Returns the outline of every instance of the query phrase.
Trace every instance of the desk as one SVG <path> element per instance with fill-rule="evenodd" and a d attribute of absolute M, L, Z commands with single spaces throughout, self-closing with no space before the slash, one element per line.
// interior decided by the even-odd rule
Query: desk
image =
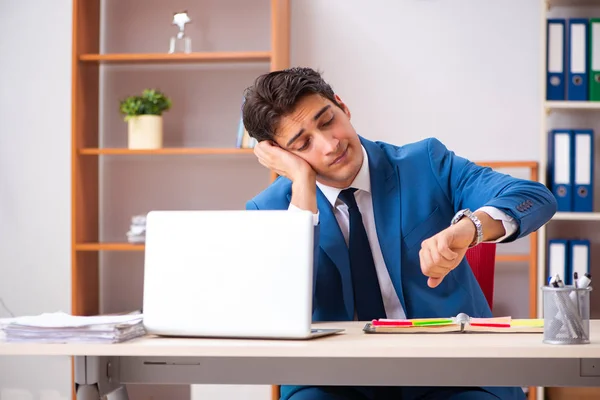
<path fill-rule="evenodd" d="M 99 395 L 110 393 L 113 398 L 126 399 L 127 395 L 120 385 L 130 383 L 186 384 L 317 384 L 344 385 L 473 385 L 550 386 L 600 386 L 600 320 L 591 322 L 591 344 L 562 346 L 542 344 L 542 334 L 366 334 L 362 332 L 363 322 L 314 324 L 319 327 L 339 327 L 347 329 L 343 334 L 304 341 L 282 340 L 195 339 L 146 337 L 119 344 L 28 344 L 0 342 L 0 355 L 43 356 L 75 356 L 75 377 L 78 400 L 98 399 Z"/>

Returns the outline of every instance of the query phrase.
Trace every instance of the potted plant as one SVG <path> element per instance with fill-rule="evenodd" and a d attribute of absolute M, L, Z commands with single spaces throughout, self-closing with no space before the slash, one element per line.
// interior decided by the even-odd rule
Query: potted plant
<path fill-rule="evenodd" d="M 145 89 L 141 95 L 130 96 L 120 102 L 120 112 L 124 115 L 124 119 L 128 124 L 128 147 L 131 149 L 154 149 L 161 148 L 163 143 L 163 121 L 162 114 L 171 108 L 171 100 L 161 92 L 155 89 Z"/>

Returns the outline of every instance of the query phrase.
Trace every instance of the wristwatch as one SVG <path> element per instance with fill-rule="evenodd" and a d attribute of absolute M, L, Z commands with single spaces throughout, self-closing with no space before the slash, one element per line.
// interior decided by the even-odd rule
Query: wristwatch
<path fill-rule="evenodd" d="M 469 245 L 469 248 L 473 247 L 479 244 L 483 241 L 483 234 L 482 225 L 479 219 L 472 213 L 470 209 L 462 209 L 455 214 L 451 221 L 451 226 L 457 223 L 464 217 L 468 217 L 472 221 L 476 228 L 476 237 L 474 241 Z"/>

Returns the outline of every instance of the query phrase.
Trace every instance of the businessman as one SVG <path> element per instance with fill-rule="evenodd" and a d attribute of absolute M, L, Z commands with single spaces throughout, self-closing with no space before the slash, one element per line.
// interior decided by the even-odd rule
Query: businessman
<path fill-rule="evenodd" d="M 358 135 L 352 125 L 350 109 L 315 70 L 308 68 L 292 68 L 262 75 L 246 90 L 243 108 L 243 122 L 250 135 L 258 140 L 255 153 L 260 163 L 281 175 L 270 186 L 247 202 L 247 209 L 268 209 L 311 210 L 315 221 L 315 287 L 313 295 L 313 321 L 358 320 L 364 321 L 376 318 L 410 318 L 447 317 L 463 312 L 471 316 L 488 317 L 493 315 L 464 255 L 469 248 L 483 242 L 509 242 L 528 235 L 546 223 L 556 211 L 556 202 L 550 191 L 539 183 L 517 179 L 477 165 L 456 155 L 435 138 L 401 146 L 368 140 Z M 525 399 L 522 388 L 492 387 L 358 387 L 282 386 L 282 400 L 407 400 L 428 399 L 477 400 L 492 399 Z"/>

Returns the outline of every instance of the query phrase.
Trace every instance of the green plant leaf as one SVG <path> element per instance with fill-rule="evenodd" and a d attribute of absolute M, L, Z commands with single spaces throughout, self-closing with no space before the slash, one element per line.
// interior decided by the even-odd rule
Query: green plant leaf
<path fill-rule="evenodd" d="M 171 99 L 164 95 L 161 91 L 154 89 L 144 89 L 141 95 L 130 96 L 121 101 L 119 105 L 119 109 L 122 115 L 124 115 L 124 120 L 127 121 L 132 117 L 142 115 L 161 115 L 166 111 L 170 110 L 172 103 Z"/>

